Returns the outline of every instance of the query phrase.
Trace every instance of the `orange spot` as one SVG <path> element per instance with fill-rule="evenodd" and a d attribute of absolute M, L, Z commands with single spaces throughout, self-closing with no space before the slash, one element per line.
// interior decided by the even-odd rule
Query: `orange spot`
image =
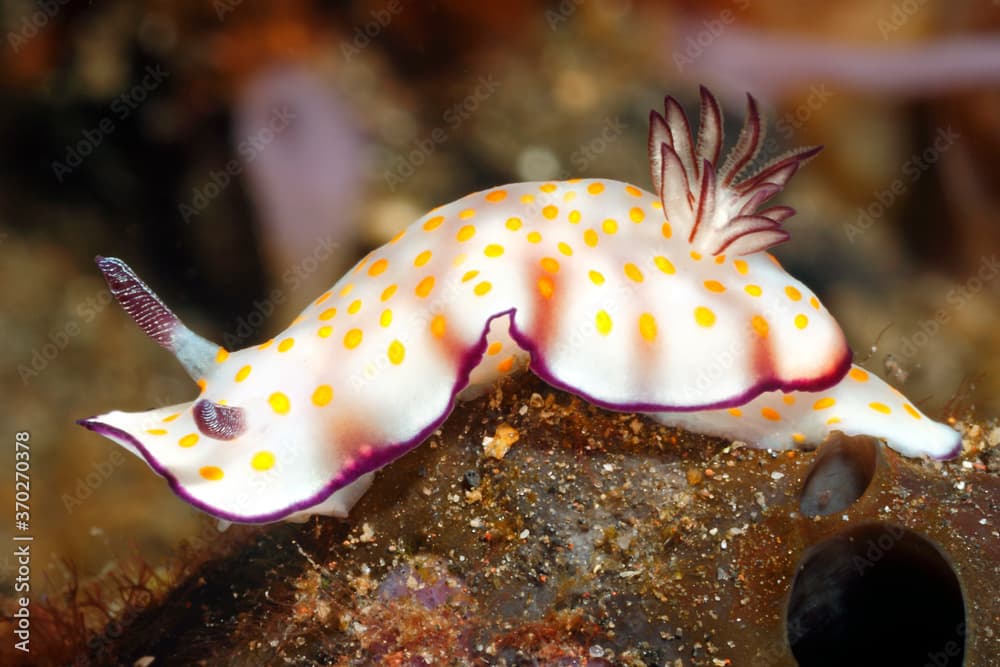
<path fill-rule="evenodd" d="M 363 332 L 359 329 L 355 328 L 348 331 L 343 338 L 344 346 L 348 349 L 354 349 L 360 344 L 363 338 Z"/>
<path fill-rule="evenodd" d="M 811 296 L 809 301 L 811 306 L 816 310 L 819 310 L 820 305 L 818 300 L 815 296 Z"/>
<path fill-rule="evenodd" d="M 698 261 L 702 260 L 702 255 L 699 253 L 695 251 L 691 251 L 690 256 L 693 260 Z"/>
<path fill-rule="evenodd" d="M 743 260 L 738 259 L 734 261 L 734 265 L 736 269 L 740 274 L 745 275 L 748 273 L 748 266 L 747 262 Z"/>
<path fill-rule="evenodd" d="M 438 314 L 431 320 L 430 328 L 433 335 L 438 338 L 442 338 L 446 332 L 446 318 L 442 315 Z"/>
<path fill-rule="evenodd" d="M 319 316 L 319 320 L 323 321 L 327 321 L 331 319 L 335 316 L 337 312 L 337 308 L 330 308 L 323 311 Z"/>
<path fill-rule="evenodd" d="M 495 190 L 487 194 L 485 198 L 488 201 L 492 203 L 497 203 L 503 201 L 507 195 L 507 191 L 500 189 L 502 190 Z"/>
<path fill-rule="evenodd" d="M 258 346 L 257 350 L 262 350 L 266 349 L 271 346 L 274 342 L 274 338 L 270 339 L 264 343 Z"/>
<path fill-rule="evenodd" d="M 225 348 L 220 347 L 217 352 L 215 359 L 216 363 L 222 363 L 229 357 L 229 353 Z"/>
<path fill-rule="evenodd" d="M 793 433 L 792 436 L 793 441 L 797 444 L 803 444 L 806 440 L 805 434 L 799 433 Z"/>
<path fill-rule="evenodd" d="M 554 219 L 558 214 L 558 208 L 553 205 L 546 205 L 542 210 L 542 214 L 545 218 L 550 219 Z"/>
<path fill-rule="evenodd" d="M 513 367 L 514 363 L 514 356 L 509 356 L 498 363 L 496 367 L 498 371 L 502 373 L 506 373 L 510 371 Z"/>
<path fill-rule="evenodd" d="M 535 197 L 529 194 L 525 194 L 520 197 L 520 201 L 525 204 L 530 204 L 535 201 Z"/>
<path fill-rule="evenodd" d="M 425 298 L 429 295 L 433 288 L 435 283 L 435 280 L 433 276 L 425 276 L 415 288 L 415 294 L 421 298 Z"/>
<path fill-rule="evenodd" d="M 327 291 L 316 300 L 315 303 L 316 305 L 320 305 L 326 301 L 332 295 L 332 291 Z"/>
<path fill-rule="evenodd" d="M 542 276 L 538 281 L 537 285 L 539 293 L 545 298 L 550 298 L 554 292 L 554 284 L 549 276 Z"/>
<path fill-rule="evenodd" d="M 380 300 L 384 302 L 390 299 L 395 293 L 397 289 L 397 285 L 393 284 L 384 289 L 381 295 Z"/>
<path fill-rule="evenodd" d="M 825 397 L 816 401 L 813 405 L 813 409 L 817 411 L 829 408 L 835 405 L 836 403 L 835 399 L 831 397 Z"/>
<path fill-rule="evenodd" d="M 801 292 L 793 286 L 789 285 L 785 287 L 785 292 L 789 299 L 795 301 L 799 301 L 801 298 Z"/>
<path fill-rule="evenodd" d="M 554 192 L 557 188 L 556 184 L 550 183 L 542 184 L 539 189 L 545 193 L 549 193 Z"/>
<path fill-rule="evenodd" d="M 704 287 L 708 290 L 712 292 L 721 293 L 726 291 L 725 286 L 721 283 L 714 280 L 704 281 Z"/>
<path fill-rule="evenodd" d="M 489 355 L 496 355 L 501 351 L 503 346 L 501 342 L 497 341 L 490 344 L 487 349 L 486 354 Z"/>
<path fill-rule="evenodd" d="M 549 257 L 544 257 L 540 262 L 541 268 L 545 271 L 549 273 L 554 273 L 558 272 L 560 267 L 559 263 L 556 259 Z"/>
<path fill-rule="evenodd" d="M 769 325 L 765 318 L 759 315 L 755 315 L 751 321 L 751 325 L 754 331 L 761 337 L 767 337 L 769 330 Z"/>
<path fill-rule="evenodd" d="M 466 241 L 472 238 L 476 232 L 476 228 L 472 225 L 465 225 L 460 229 L 456 235 L 456 239 L 460 242 Z"/>
<path fill-rule="evenodd" d="M 444 222 L 444 218 L 441 216 L 435 216 L 425 222 L 422 226 L 424 230 L 429 232 L 432 231 L 438 227 Z"/>
<path fill-rule="evenodd" d="M 723 254 L 715 257 L 715 263 L 720 265 L 724 263 L 725 261 L 725 255 Z"/>
<path fill-rule="evenodd" d="M 627 193 L 635 197 L 641 197 L 641 190 L 631 185 L 627 185 L 625 189 Z"/>
<path fill-rule="evenodd" d="M 761 415 L 766 419 L 773 421 L 780 421 L 781 418 L 779 413 L 775 410 L 768 407 L 766 407 L 761 409 Z"/>
<path fill-rule="evenodd" d="M 476 215 L 476 211 L 473 209 L 465 209 L 459 213 L 459 219 L 465 220 L 470 219 Z"/>
<path fill-rule="evenodd" d="M 629 216 L 632 221 L 636 223 L 640 223 L 644 220 L 645 216 L 644 212 L 639 207 L 634 207 L 630 209 Z"/>
<path fill-rule="evenodd" d="M 605 188 L 603 184 L 598 182 L 594 182 L 587 186 L 587 192 L 592 195 L 597 195 L 603 192 Z"/>
<path fill-rule="evenodd" d="M 390 244 L 394 244 L 398 242 L 406 233 L 406 227 L 398 233 L 389 241 Z"/>
<path fill-rule="evenodd" d="M 423 266 L 430 260 L 432 256 L 432 252 L 429 250 L 424 250 L 416 256 L 413 262 L 414 266 L 419 267 Z"/>
<path fill-rule="evenodd" d="M 664 222 L 661 228 L 661 232 L 664 238 L 669 239 L 672 237 L 672 228 L 668 222 Z"/>
<path fill-rule="evenodd" d="M 921 415 L 913 406 L 908 403 L 904 403 L 903 406 L 907 413 L 909 413 L 912 418 L 916 419 L 921 419 Z"/>
<path fill-rule="evenodd" d="M 204 378 L 200 378 L 196 383 L 199 388 L 200 388 L 201 392 L 205 391 L 207 386 L 207 382 Z"/>
<path fill-rule="evenodd" d="M 223 471 L 219 468 L 215 466 L 205 466 L 200 468 L 199 473 L 203 478 L 209 481 L 217 481 L 222 479 L 224 475 Z"/>
<path fill-rule="evenodd" d="M 849 376 L 854 380 L 858 382 L 866 382 L 869 378 L 869 374 L 865 371 L 859 368 L 855 367 L 849 371 Z"/>
<path fill-rule="evenodd" d="M 785 394 L 782 398 L 783 402 L 788 405 L 793 405 L 795 402 L 795 396 L 790 394 Z"/>
<path fill-rule="evenodd" d="M 354 287 L 354 283 L 349 283 L 340 291 L 340 296 L 345 297 L 349 295 L 352 291 Z"/>
<path fill-rule="evenodd" d="M 729 410 L 728 408 L 728 413 L 733 416 L 738 417 L 742 416 L 742 411 L 738 408 L 730 408 Z"/>
<path fill-rule="evenodd" d="M 643 274 L 638 267 L 631 263 L 626 263 L 624 267 L 624 272 L 626 276 L 635 282 L 643 282 L 644 278 Z"/>
<path fill-rule="evenodd" d="M 383 258 L 378 260 L 369 267 L 368 272 L 369 276 L 375 277 L 379 275 L 385 271 L 388 266 L 388 260 Z"/>

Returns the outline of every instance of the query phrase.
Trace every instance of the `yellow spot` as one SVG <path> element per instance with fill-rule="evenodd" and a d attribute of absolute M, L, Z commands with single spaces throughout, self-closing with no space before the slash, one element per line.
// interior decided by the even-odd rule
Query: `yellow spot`
<path fill-rule="evenodd" d="M 672 237 L 672 228 L 668 222 L 664 222 L 661 228 L 661 232 L 664 238 L 669 239 Z"/>
<path fill-rule="evenodd" d="M 801 292 L 793 286 L 789 285 L 785 287 L 785 292 L 789 299 L 793 301 L 799 301 L 801 298 Z"/>
<path fill-rule="evenodd" d="M 354 287 L 354 283 L 349 283 L 340 291 L 340 296 L 345 297 L 349 295 L 352 291 Z"/>
<path fill-rule="evenodd" d="M 293 326 L 299 323 L 305 319 L 306 318 L 302 315 L 298 315 L 292 322 L 290 326 Z"/>
<path fill-rule="evenodd" d="M 274 338 L 270 339 L 264 343 L 258 346 L 257 350 L 262 350 L 266 349 L 271 346 L 274 342 Z"/>
<path fill-rule="evenodd" d="M 742 411 L 738 408 L 731 408 L 727 410 L 729 414 L 735 417 L 739 417 L 742 416 Z"/>
<path fill-rule="evenodd" d="M 435 284 L 435 280 L 433 276 L 427 276 L 418 283 L 415 289 L 415 294 L 421 298 L 425 298 L 429 295 Z"/>
<path fill-rule="evenodd" d="M 535 197 L 529 194 L 521 195 L 520 201 L 525 204 L 530 204 L 535 201 Z"/>
<path fill-rule="evenodd" d="M 438 314 L 431 320 L 430 328 L 433 335 L 438 338 L 442 338 L 446 332 L 446 318 L 442 315 Z"/>
<path fill-rule="evenodd" d="M 328 325 L 320 327 L 317 331 L 317 335 L 322 338 L 326 338 L 330 336 L 333 331 L 333 327 Z"/>
<path fill-rule="evenodd" d="M 670 260 L 662 256 L 654 256 L 654 262 L 659 270 L 666 274 L 670 275 L 675 273 L 675 267 Z"/>
<path fill-rule="evenodd" d="M 177 419 L 180 415 L 180 413 L 174 413 L 162 419 L 162 422 L 167 423 L 171 422 Z M 248 371 L 249 373 L 249 367 L 245 367 Z"/>
<path fill-rule="evenodd" d="M 608 313 L 604 310 L 600 310 L 596 313 L 595 320 L 595 324 L 598 332 L 602 335 L 608 335 L 612 328 L 612 320 Z"/>
<path fill-rule="evenodd" d="M 196 383 L 199 388 L 203 392 L 206 390 L 207 386 L 207 382 L 204 378 L 200 378 Z"/>
<path fill-rule="evenodd" d="M 363 269 L 370 259 L 370 254 L 362 259 L 356 266 L 353 271 L 353 273 L 357 274 Z"/>
<path fill-rule="evenodd" d="M 782 395 L 782 400 L 785 404 L 790 405 L 794 405 L 796 400 L 794 395 L 788 394 Z"/>
<path fill-rule="evenodd" d="M 454 259 L 452 263 L 453 266 L 458 267 L 462 265 L 468 258 L 468 253 L 459 253 Z"/>
<path fill-rule="evenodd" d="M 799 433 L 793 433 L 792 436 L 793 441 L 797 444 L 803 444 L 806 440 L 805 434 Z"/>
<path fill-rule="evenodd" d="M 385 288 L 382 293 L 380 299 L 384 302 L 390 299 L 395 293 L 397 289 L 397 285 L 393 284 Z"/>
<path fill-rule="evenodd" d="M 542 210 L 542 214 L 545 218 L 550 219 L 554 219 L 558 214 L 558 208 L 553 205 L 546 205 Z"/>
<path fill-rule="evenodd" d="M 832 417 L 828 419 L 827 418 L 826 424 L 830 425 L 837 424 L 841 422 L 841 419 L 838 417 Z"/>
<path fill-rule="evenodd" d="M 815 296 L 811 296 L 809 302 L 810 300 L 810 304 L 815 310 L 819 310 L 820 305 L 818 300 Z"/>
<path fill-rule="evenodd" d="M 380 259 L 371 265 L 368 270 L 368 274 L 373 277 L 377 276 L 384 272 L 388 266 L 388 260 L 383 258 L 384 259 Z"/>
<path fill-rule="evenodd" d="M 657 199 L 650 203 L 651 207 L 658 210 L 662 209 L 662 203 Z"/>
<path fill-rule="evenodd" d="M 626 263 L 623 268 L 625 275 L 629 278 L 635 282 L 642 282 L 644 278 L 642 273 L 637 266 L 631 263 Z"/>
<path fill-rule="evenodd" d="M 465 209 L 459 213 L 459 219 L 464 220 L 470 219 L 476 215 L 476 211 L 473 209 Z"/>
<path fill-rule="evenodd" d="M 716 320 L 716 317 L 713 311 L 706 307 L 700 306 L 695 308 L 694 314 L 695 320 L 701 327 L 709 327 L 713 326 Z"/>
<path fill-rule="evenodd" d="M 854 380 L 858 382 L 865 382 L 870 378 L 867 372 L 859 368 L 852 368 L 849 372 L 849 376 Z"/>
<path fill-rule="evenodd" d="M 482 281 L 475 286 L 474 291 L 476 295 L 482 296 L 486 294 L 490 291 L 492 286 L 490 282 L 486 281 Z"/>
<path fill-rule="evenodd" d="M 657 335 L 657 324 L 654 316 L 648 313 L 643 313 L 639 319 L 639 327 L 640 335 L 646 340 L 650 342 L 654 341 Z"/>
<path fill-rule="evenodd" d="M 540 233 L 536 231 L 534 231 L 527 234 L 526 238 L 529 242 L 533 243 L 537 243 L 541 241 L 542 237 Z"/>
<path fill-rule="evenodd" d="M 572 210 L 568 216 L 569 222 L 573 224 L 578 224 L 581 220 L 581 214 L 579 210 Z M 567 193 L 570 194 L 576 194 L 574 193 Z"/>
<path fill-rule="evenodd" d="M 724 285 L 718 281 L 713 280 L 709 280 L 704 282 L 704 287 L 708 290 L 712 292 L 721 293 L 727 291 Z"/>
<path fill-rule="evenodd" d="M 220 347 L 217 352 L 215 359 L 216 363 L 222 363 L 229 357 L 229 353 L 225 348 Z"/>
<path fill-rule="evenodd" d="M 508 229 L 512 231 L 516 231 L 520 229 L 522 225 L 522 221 L 516 217 L 508 218 L 505 224 Z"/>
<path fill-rule="evenodd" d="M 645 216 L 644 212 L 639 207 L 634 207 L 630 209 L 629 216 L 632 221 L 636 223 L 640 223 L 644 220 Z"/>
<path fill-rule="evenodd" d="M 507 191 L 500 189 L 502 190 L 495 190 L 487 194 L 485 198 L 488 201 L 492 203 L 497 203 L 503 201 L 507 195 Z"/>
<path fill-rule="evenodd" d="M 637 188 L 628 184 L 625 189 L 627 193 L 635 197 L 641 197 L 641 191 Z"/>
<path fill-rule="evenodd" d="M 147 429 L 146 432 L 151 435 L 159 436 L 161 435 L 165 435 L 169 432 L 164 429 Z"/>
<path fill-rule="evenodd" d="M 761 415 L 766 419 L 773 421 L 780 421 L 781 418 L 779 413 L 775 410 L 768 407 L 766 407 L 761 409 Z"/>
<path fill-rule="evenodd" d="M 773 256 L 773 255 L 769 253 L 765 253 L 765 256 L 773 263 L 779 268 L 783 268 L 777 258 Z"/>
<path fill-rule="evenodd" d="M 702 255 L 699 253 L 695 251 L 691 251 L 690 254 L 691 259 L 696 260 L 694 261 L 699 261 L 702 259 Z"/>
<path fill-rule="evenodd" d="M 592 282 L 596 285 L 602 285 L 605 281 L 604 275 L 594 269 L 589 272 L 589 277 Z"/>
<path fill-rule="evenodd" d="M 539 293 L 545 298 L 550 298 L 554 292 L 554 284 L 552 280 L 549 276 L 542 276 L 538 281 L 537 285 Z"/>
<path fill-rule="evenodd" d="M 393 340 L 390 344 L 387 353 L 389 359 L 394 365 L 398 365 L 403 362 L 405 355 L 405 347 L 399 340 Z"/>
<path fill-rule="evenodd" d="M 495 244 L 490 244 L 485 247 L 484 252 L 485 255 L 492 258 L 499 257 L 504 254 L 504 249 L 501 245 Z"/>
<path fill-rule="evenodd" d="M 575 191 L 570 191 L 565 193 L 563 198 L 566 203 L 573 201 L 576 198 L 577 194 Z"/>
<path fill-rule="evenodd" d="M 460 242 L 466 241 L 472 238 L 476 232 L 476 228 L 472 225 L 465 225 L 460 229 L 456 235 L 456 239 Z"/>
<path fill-rule="evenodd" d="M 550 257 L 546 257 L 540 260 L 540 265 L 543 270 L 549 273 L 554 273 L 558 272 L 560 267 L 559 262 L 555 259 Z"/>
<path fill-rule="evenodd" d="M 385 309 L 380 315 L 380 326 L 385 327 L 389 327 L 392 321 L 392 313 L 391 309 Z"/>
<path fill-rule="evenodd" d="M 572 256 L 572 248 L 567 244 L 563 242 L 560 242 L 557 247 L 562 254 L 566 256 Z"/>
<path fill-rule="evenodd" d="M 556 184 L 551 183 L 547 183 L 542 185 L 539 189 L 545 193 L 549 193 L 554 192 L 557 188 Z"/>
<path fill-rule="evenodd" d="M 287 396 L 280 392 L 273 392 L 268 399 L 269 404 L 276 414 L 287 414 L 290 410 L 290 402 Z"/>
<path fill-rule="evenodd" d="M 224 475 L 223 471 L 219 467 L 213 466 L 205 466 L 200 468 L 199 473 L 203 478 L 209 481 L 217 481 L 222 479 Z"/>
<path fill-rule="evenodd" d="M 583 235 L 584 242 L 591 247 L 595 247 L 598 243 L 599 237 L 597 233 L 592 229 L 587 229 Z"/>
<path fill-rule="evenodd" d="M 769 330 L 769 325 L 765 318 L 759 315 L 755 315 L 751 321 L 752 329 L 761 337 L 767 337 Z"/>
<path fill-rule="evenodd" d="M 915 419 L 921 419 L 921 415 L 913 406 L 908 403 L 904 403 L 903 406 L 906 411 Z"/>
<path fill-rule="evenodd" d="M 405 228 L 397 233 L 389 242 L 390 244 L 394 244 L 398 242 L 405 234 L 407 230 Z"/>
<path fill-rule="evenodd" d="M 746 261 L 739 259 L 734 260 L 734 265 L 736 269 L 740 274 L 745 275 L 748 273 L 748 265 Z"/>
<path fill-rule="evenodd" d="M 513 367 L 514 363 L 514 357 L 510 356 L 500 361 L 497 365 L 497 370 L 502 373 L 506 373 L 510 371 Z"/>
<path fill-rule="evenodd" d="M 275 457 L 273 453 L 269 451 L 264 450 L 256 453 L 251 460 L 251 467 L 259 471 L 265 471 L 271 469 L 275 463 Z"/>
<path fill-rule="evenodd" d="M 825 397 L 816 401 L 813 405 L 813 410 L 817 411 L 829 408 L 835 405 L 836 403 L 835 399 L 831 397 Z"/>
<path fill-rule="evenodd" d="M 759 297 L 762 293 L 762 289 L 757 285 L 750 284 L 744 287 L 744 290 L 750 295 L 755 297 Z"/>
<path fill-rule="evenodd" d="M 501 351 L 503 346 L 501 342 L 497 341 L 490 344 L 487 349 L 486 354 L 489 355 L 496 355 Z"/>
<path fill-rule="evenodd" d="M 605 188 L 602 183 L 597 182 L 595 183 L 591 183 L 587 188 L 587 192 L 592 195 L 597 195 L 603 192 Z"/>
<path fill-rule="evenodd" d="M 414 266 L 419 267 L 424 266 L 430 259 L 433 253 L 429 250 L 424 250 L 416 256 L 413 262 Z"/>
<path fill-rule="evenodd" d="M 348 331 L 345 335 L 343 341 L 344 344 L 347 349 L 354 349 L 361 343 L 363 336 L 363 332 L 359 329 L 355 328 Z"/>
<path fill-rule="evenodd" d="M 870 408 L 875 411 L 884 414 L 890 414 L 891 410 L 888 406 L 882 403 L 878 402 L 872 402 L 868 404 Z"/>
<path fill-rule="evenodd" d="M 608 218 L 610 219 L 605 219 L 602 223 L 602 229 L 606 234 L 611 235 L 615 234 L 618 229 L 618 224 L 616 220 Z"/>
<path fill-rule="evenodd" d="M 808 317 L 803 314 L 799 314 L 795 316 L 794 322 L 795 326 L 800 329 L 804 329 L 808 324 Z"/>
<path fill-rule="evenodd" d="M 320 305 L 330 298 L 332 291 L 327 291 L 322 295 L 315 301 L 315 305 Z"/>
<path fill-rule="evenodd" d="M 245 380 L 250 373 L 253 368 L 249 365 L 245 365 L 236 373 L 235 378 L 235 382 L 241 382 Z"/>
<path fill-rule="evenodd" d="M 470 270 L 465 273 L 461 279 L 463 283 L 472 280 L 481 273 L 477 270 Z"/>
<path fill-rule="evenodd" d="M 319 320 L 324 321 L 330 320 L 335 316 L 337 312 L 337 308 L 330 308 L 323 311 L 319 316 Z"/>
<path fill-rule="evenodd" d="M 423 225 L 423 229 L 428 232 L 432 231 L 438 227 L 443 223 L 444 219 L 442 216 L 436 216 L 426 221 Z"/>
<path fill-rule="evenodd" d="M 194 447 L 193 446 L 198 443 L 199 437 L 197 434 L 192 433 L 184 436 L 180 438 L 178 442 L 179 446 L 186 448 Z"/>
<path fill-rule="evenodd" d="M 355 314 L 361 309 L 362 305 L 362 301 L 358 299 L 355 300 L 349 305 L 347 310 L 349 314 Z"/>

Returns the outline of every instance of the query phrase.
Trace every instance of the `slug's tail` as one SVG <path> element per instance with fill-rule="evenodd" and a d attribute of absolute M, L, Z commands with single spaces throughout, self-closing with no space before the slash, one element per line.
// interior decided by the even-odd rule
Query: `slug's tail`
<path fill-rule="evenodd" d="M 186 327 L 179 319 L 135 273 L 127 264 L 118 258 L 97 256 L 95 260 L 109 287 L 111 293 L 136 324 L 152 339 L 160 345 L 173 353 L 191 377 L 196 381 L 202 378 L 222 348 L 199 336 Z"/>

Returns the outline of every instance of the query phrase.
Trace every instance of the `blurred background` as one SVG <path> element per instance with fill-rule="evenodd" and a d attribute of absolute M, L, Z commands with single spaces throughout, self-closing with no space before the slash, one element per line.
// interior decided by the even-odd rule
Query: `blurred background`
<path fill-rule="evenodd" d="M 92 261 L 99 254 L 123 257 L 195 331 L 232 349 L 265 341 L 366 251 L 383 243 L 424 211 L 478 189 L 513 181 L 601 175 L 649 187 L 646 150 L 647 114 L 672 93 L 696 116 L 698 83 L 708 85 L 724 102 L 729 138 L 739 130 L 747 91 L 758 97 L 770 120 L 765 158 L 808 143 L 826 146 L 781 198 L 800 212 L 788 224 L 793 239 L 775 251 L 787 269 L 815 289 L 841 321 L 859 360 L 916 399 L 932 415 L 987 421 L 1000 415 L 1000 169 L 1000 9 L 996 2 L 891 1 L 799 2 L 574 0 L 485 3 L 376 0 L 348 3 L 160 0 L 92 2 L 7 0 L 0 7 L 3 41 L 0 69 L 0 303 L 4 470 L 13 471 L 15 432 L 30 431 L 35 587 L 57 591 L 69 569 L 93 577 L 121 556 L 137 552 L 154 564 L 170 556 L 203 520 L 141 462 L 72 422 L 110 409 L 137 410 L 188 400 L 198 391 L 169 354 L 145 338 L 111 299 Z M 0 554 L 0 591 L 13 589 L 14 559 Z M 0 479 L 0 498 L 12 499 L 13 473 Z M 4 507 L 0 540 L 10 537 L 12 508 Z"/>

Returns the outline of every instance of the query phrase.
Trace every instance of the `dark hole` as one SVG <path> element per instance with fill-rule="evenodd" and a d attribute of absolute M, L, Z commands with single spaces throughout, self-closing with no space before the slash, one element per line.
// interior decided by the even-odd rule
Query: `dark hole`
<path fill-rule="evenodd" d="M 964 603 L 958 580 L 951 567 L 935 546 L 919 535 L 902 527 L 888 524 L 867 524 L 849 530 L 810 549 L 800 565 L 790 595 L 787 622 L 789 644 L 800 667 L 854 666 L 935 667 L 961 667 L 964 654 Z"/>
<path fill-rule="evenodd" d="M 823 444 L 802 488 L 800 499 L 800 509 L 805 516 L 818 516 L 831 514 L 841 511 L 849 506 L 862 496 L 872 480 L 876 469 L 878 445 L 876 439 L 866 436 L 851 437 L 835 431 Z"/>

